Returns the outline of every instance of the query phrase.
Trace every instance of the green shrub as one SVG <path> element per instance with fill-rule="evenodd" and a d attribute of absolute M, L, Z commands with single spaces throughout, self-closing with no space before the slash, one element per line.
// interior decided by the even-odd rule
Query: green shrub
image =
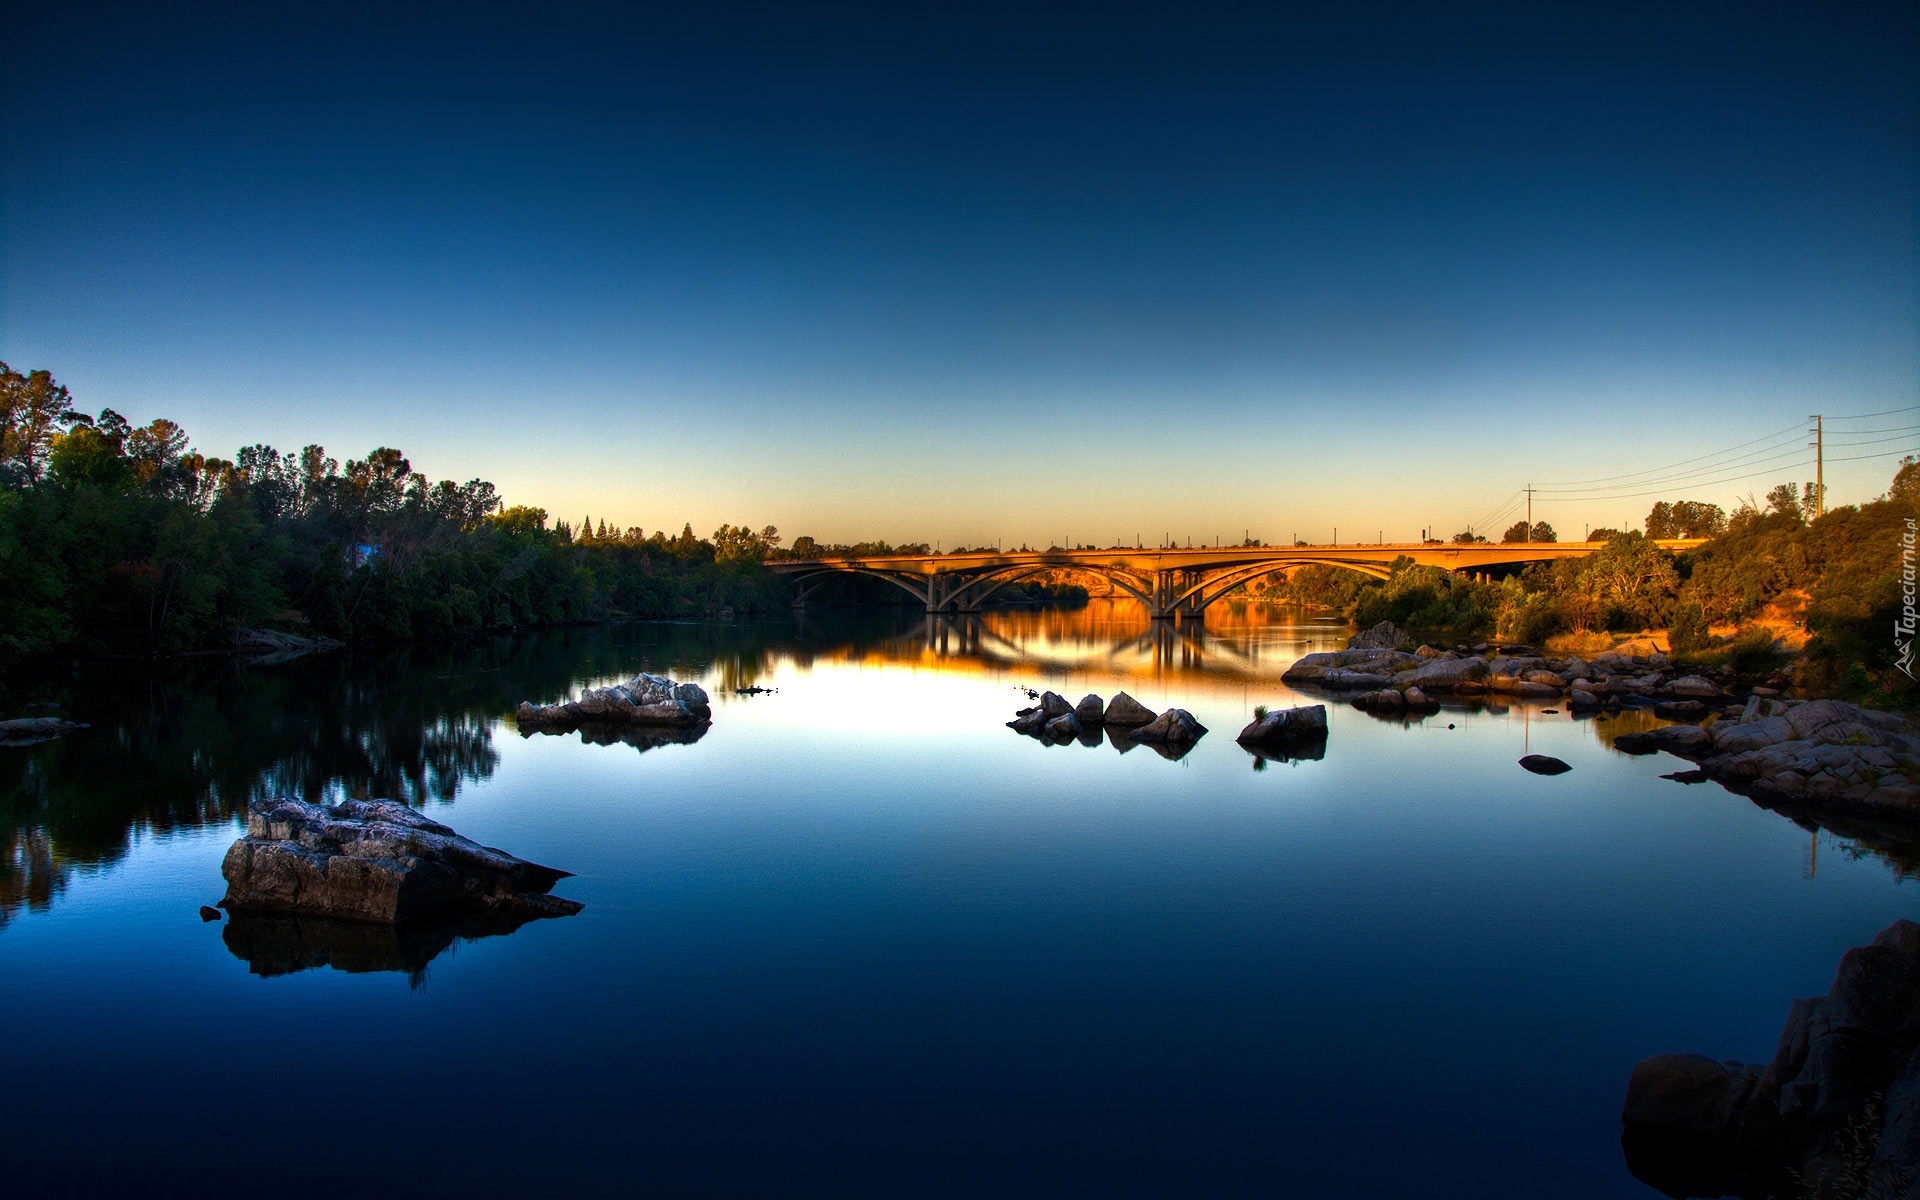
<path fill-rule="evenodd" d="M 1670 645 L 1673 652 L 1680 655 L 1692 654 L 1710 648 L 1713 643 L 1704 611 L 1697 602 L 1686 600 L 1676 605 L 1670 627 Z"/>

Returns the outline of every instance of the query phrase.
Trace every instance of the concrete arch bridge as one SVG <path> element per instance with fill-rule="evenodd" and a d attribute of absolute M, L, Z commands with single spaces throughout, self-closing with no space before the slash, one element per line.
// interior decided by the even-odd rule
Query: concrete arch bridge
<path fill-rule="evenodd" d="M 1314 564 L 1339 567 L 1382 579 L 1390 577 L 1391 564 L 1401 557 L 1450 571 L 1486 572 L 1596 553 L 1605 543 L 1370 544 L 1258 547 L 1020 551 L 1002 551 L 773 560 L 765 566 L 799 581 L 794 606 L 804 606 L 807 596 L 835 575 L 864 575 L 886 580 L 922 602 L 927 613 L 973 613 L 998 589 L 1049 572 L 1067 571 L 1104 580 L 1119 591 L 1138 599 L 1155 619 L 1199 619 L 1208 606 L 1238 586 L 1273 571 Z M 1704 539 L 1663 539 L 1656 544 L 1674 552 L 1701 545 Z"/>

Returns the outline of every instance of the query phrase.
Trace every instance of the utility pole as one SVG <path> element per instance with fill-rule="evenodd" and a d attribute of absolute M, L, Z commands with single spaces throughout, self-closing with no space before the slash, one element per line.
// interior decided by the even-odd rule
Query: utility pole
<path fill-rule="evenodd" d="M 1814 424 L 1813 432 L 1814 440 L 1812 444 L 1816 451 L 1816 473 L 1814 507 L 1816 520 L 1824 514 L 1823 451 L 1823 416 L 1817 414 L 1810 417 Z"/>
<path fill-rule="evenodd" d="M 1530 483 L 1525 489 L 1527 497 L 1527 530 L 1523 541 L 1530 544 L 1533 540 L 1532 501 L 1534 489 Z"/>

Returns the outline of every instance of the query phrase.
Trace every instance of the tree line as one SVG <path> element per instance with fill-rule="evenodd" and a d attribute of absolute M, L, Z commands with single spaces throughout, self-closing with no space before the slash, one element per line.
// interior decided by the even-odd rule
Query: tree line
<path fill-rule="evenodd" d="M 342 462 L 315 444 L 290 454 L 262 444 L 242 448 L 231 461 L 195 452 L 181 426 L 162 418 L 137 426 L 112 409 L 89 415 L 47 371 L 18 372 L 0 362 L 0 581 L 0 672 L 38 656 L 172 653 L 229 646 L 237 630 L 259 626 L 365 642 L 456 636 L 512 626 L 783 606 L 791 588 L 760 565 L 780 548 L 777 529 L 726 525 L 704 539 L 685 526 L 679 534 L 553 522 L 542 508 L 505 505 L 490 482 L 433 480 L 392 447 Z"/>

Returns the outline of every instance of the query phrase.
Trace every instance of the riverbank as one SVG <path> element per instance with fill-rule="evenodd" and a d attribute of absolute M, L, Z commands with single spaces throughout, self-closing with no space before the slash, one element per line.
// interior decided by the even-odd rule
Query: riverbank
<path fill-rule="evenodd" d="M 1442 698 L 1560 702 L 1576 714 L 1644 710 L 1673 724 L 1647 732 L 1621 735 L 1612 744 L 1629 755 L 1665 751 L 1698 763 L 1701 779 L 1711 779 L 1768 807 L 1822 815 L 1836 813 L 1909 827 L 1920 824 L 1920 725 L 1901 715 L 1830 699 L 1807 699 L 1786 695 L 1777 676 L 1764 683 L 1724 668 L 1688 666 L 1648 644 L 1618 647 L 1587 658 L 1529 654 L 1526 647 L 1464 646 L 1442 651 L 1428 645 L 1410 652 L 1365 644 L 1398 640 L 1399 631 L 1383 625 L 1353 638 L 1347 650 L 1305 655 L 1281 676 L 1287 684 L 1348 693 L 1352 706 L 1378 714 L 1435 711 Z"/>

